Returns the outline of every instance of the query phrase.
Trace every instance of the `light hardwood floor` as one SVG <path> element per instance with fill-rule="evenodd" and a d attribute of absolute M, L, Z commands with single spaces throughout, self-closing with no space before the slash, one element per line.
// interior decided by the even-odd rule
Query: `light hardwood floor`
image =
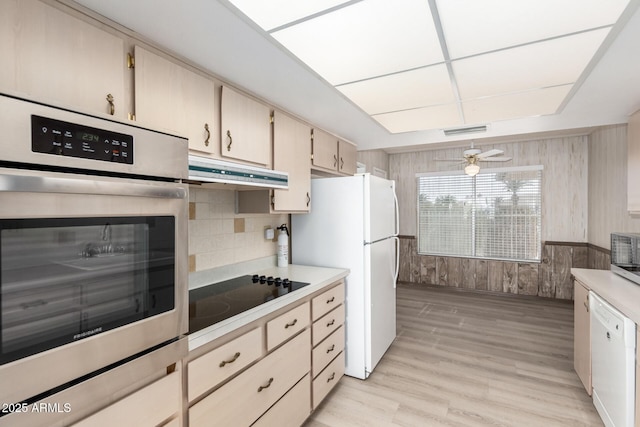
<path fill-rule="evenodd" d="M 397 290 L 398 336 L 373 373 L 366 381 L 344 377 L 336 388 L 307 421 L 304 427 L 383 426 L 533 426 L 537 427 L 596 426 L 603 425 L 593 405 L 573 369 L 573 305 L 567 302 L 519 296 L 473 293 L 449 289 L 400 284 Z"/>

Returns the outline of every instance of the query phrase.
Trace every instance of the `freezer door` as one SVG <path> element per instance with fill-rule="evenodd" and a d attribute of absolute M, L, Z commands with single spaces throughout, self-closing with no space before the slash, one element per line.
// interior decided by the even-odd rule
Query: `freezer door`
<path fill-rule="evenodd" d="M 367 216 L 365 223 L 365 238 L 367 242 L 374 242 L 392 236 L 397 235 L 396 214 L 395 182 L 374 176 L 365 175 L 365 201 L 368 197 L 368 207 L 364 210 Z M 366 225 L 367 221 L 369 226 Z"/>
<path fill-rule="evenodd" d="M 367 377 L 373 370 L 396 337 L 396 298 L 395 279 L 396 247 L 394 239 L 390 238 L 365 246 L 365 262 L 370 264 L 365 269 L 365 297 L 365 336 L 367 340 L 366 363 L 365 369 Z"/>

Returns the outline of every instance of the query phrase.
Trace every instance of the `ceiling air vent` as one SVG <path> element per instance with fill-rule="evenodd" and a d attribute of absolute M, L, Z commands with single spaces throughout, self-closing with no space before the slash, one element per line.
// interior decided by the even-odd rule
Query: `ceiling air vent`
<path fill-rule="evenodd" d="M 480 126 L 476 126 L 456 128 L 446 129 L 444 131 L 445 136 L 451 136 L 470 133 L 483 132 L 487 132 L 487 125 L 482 125 Z"/>

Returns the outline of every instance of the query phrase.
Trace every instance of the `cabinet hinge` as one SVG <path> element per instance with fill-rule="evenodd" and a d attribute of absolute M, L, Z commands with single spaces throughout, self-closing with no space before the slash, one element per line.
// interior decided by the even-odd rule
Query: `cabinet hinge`
<path fill-rule="evenodd" d="M 314 140 L 314 131 L 312 128 L 310 133 L 311 141 L 312 143 Z"/>
<path fill-rule="evenodd" d="M 134 114 L 130 112 L 128 114 L 128 119 L 131 121 L 135 121 L 136 119 L 135 114 Z"/>
<path fill-rule="evenodd" d="M 313 162 L 314 157 L 313 152 L 310 157 Z"/>
<path fill-rule="evenodd" d="M 270 124 L 273 124 L 274 122 L 274 112 L 271 112 L 270 119 Z"/>
<path fill-rule="evenodd" d="M 131 53 L 127 53 L 127 67 L 128 69 L 132 69 L 135 68 L 135 58 Z"/>

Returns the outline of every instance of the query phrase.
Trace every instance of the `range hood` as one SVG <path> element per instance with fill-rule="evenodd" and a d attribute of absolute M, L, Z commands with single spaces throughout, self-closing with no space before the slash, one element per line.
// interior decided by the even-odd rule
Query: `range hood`
<path fill-rule="evenodd" d="M 194 182 L 231 184 L 248 186 L 253 187 L 261 187 L 279 189 L 288 189 L 288 173 L 224 161 L 189 155 L 188 161 L 189 165 L 189 175 L 188 180 Z"/>

